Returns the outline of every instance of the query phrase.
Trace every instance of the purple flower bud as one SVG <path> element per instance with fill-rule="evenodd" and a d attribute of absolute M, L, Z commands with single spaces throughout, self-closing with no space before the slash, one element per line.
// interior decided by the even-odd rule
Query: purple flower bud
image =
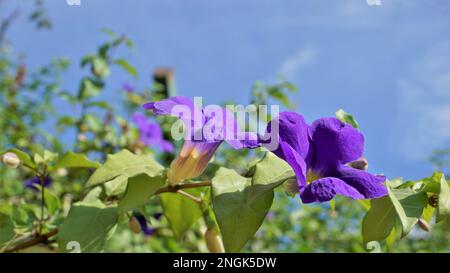
<path fill-rule="evenodd" d="M 122 88 L 125 92 L 130 93 L 131 93 L 135 90 L 134 89 L 130 84 L 126 83 L 125 82 L 122 86 Z"/>
<path fill-rule="evenodd" d="M 25 187 L 33 190 L 34 191 L 39 191 L 39 188 L 36 186 L 41 186 L 41 181 L 38 177 L 34 177 L 24 181 L 24 183 Z M 44 188 L 46 188 L 50 186 L 52 182 L 52 181 L 51 177 L 46 177 L 43 184 Z"/>

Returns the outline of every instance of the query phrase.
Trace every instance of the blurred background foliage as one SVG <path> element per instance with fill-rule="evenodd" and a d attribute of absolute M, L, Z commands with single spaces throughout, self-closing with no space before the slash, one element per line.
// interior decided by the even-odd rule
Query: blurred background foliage
<path fill-rule="evenodd" d="M 7 37 L 8 29 L 17 16 L 27 16 L 37 31 L 51 31 L 52 23 L 46 12 L 42 1 L 35 1 L 35 10 L 29 15 L 22 14 L 19 7 L 0 19 L 0 150 L 17 147 L 32 154 L 43 154 L 45 150 L 60 155 L 69 150 L 86 154 L 92 159 L 103 161 L 107 155 L 125 148 L 137 154 L 152 154 L 167 166 L 174 157 L 172 153 L 163 153 L 159 147 L 145 146 L 140 139 L 138 130 L 130 117 L 133 113 L 142 112 L 141 105 L 147 101 L 160 99 L 176 94 L 174 72 L 170 69 L 158 69 L 149 65 L 147 73 L 154 70 L 154 77 L 145 88 L 133 88 L 133 80 L 139 73 L 126 59 L 116 54 L 115 49 L 121 47 L 132 49 L 134 44 L 124 35 L 118 35 L 109 30 L 101 30 L 106 40 L 92 53 L 87 53 L 82 60 L 71 60 L 56 57 L 40 67 L 26 67 L 24 54 L 15 52 Z M 271 210 L 259 231 L 242 251 L 249 252 L 367 252 L 361 240 L 361 223 L 366 211 L 362 205 L 345 198 L 338 198 L 331 204 L 302 205 L 297 197 L 291 198 L 279 187 Z M 127 219 L 123 219 L 106 247 L 107 252 L 207 252 L 203 237 L 206 226 L 201 219 L 179 240 L 175 239 L 165 217 L 160 217 L 161 211 L 158 198 L 153 198 L 142 211 L 156 231 L 153 235 L 135 234 L 130 230 Z M 37 193 L 24 186 L 24 181 L 32 178 L 32 174 L 22 169 L 10 169 L 0 165 L 0 212 L 11 205 L 18 208 L 18 217 L 23 223 L 23 234 L 33 228 L 33 221 L 39 201 Z M 431 232 L 426 232 L 416 227 L 406 238 L 397 241 L 389 247 L 382 245 L 382 251 L 401 252 L 450 252 L 449 220 L 431 226 Z M 91 173 L 86 170 L 57 171 L 51 173 L 52 180 L 51 191 L 61 200 L 63 213 L 47 224 L 52 226 L 62 220 L 71 203 L 84 198 L 83 185 Z M 289 100 L 289 93 L 297 91 L 296 87 L 281 78 L 278 82 L 271 84 L 256 82 L 250 91 L 251 97 L 250 104 L 280 104 L 285 109 L 295 109 L 297 102 Z M 205 175 L 212 173 L 219 165 L 233 168 L 242 173 L 260 156 L 258 151 L 250 150 L 234 151 L 221 146 Z M 114 95 L 106 86 L 112 66 L 117 66 L 130 76 L 130 81 L 117 88 L 122 90 L 123 105 L 110 105 L 108 101 L 100 99 L 100 93 Z M 86 73 L 72 90 L 63 90 L 61 84 L 69 66 L 78 66 Z M 437 170 L 444 170 L 450 166 L 450 150 L 439 150 L 429 158 Z M 158 122 L 162 126 L 164 137 L 170 140 L 170 129 L 174 119 L 169 117 L 152 117 L 148 112 L 148 118 Z M 60 100 L 66 101 L 75 109 L 71 115 L 60 115 L 58 109 Z M 23 251 L 52 251 L 51 247 L 37 246 Z M 59 136 L 65 131 L 70 131 L 70 140 Z M 50 128 L 55 128 L 58 134 L 50 134 Z M 175 143 L 178 149 L 181 143 Z"/>

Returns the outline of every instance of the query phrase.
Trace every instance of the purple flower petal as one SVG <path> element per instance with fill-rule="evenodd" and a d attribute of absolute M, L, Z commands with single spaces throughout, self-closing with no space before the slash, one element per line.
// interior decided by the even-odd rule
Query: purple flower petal
<path fill-rule="evenodd" d="M 304 158 L 307 162 L 312 152 L 312 148 L 308 132 L 309 126 L 306 122 L 302 116 L 297 113 L 293 112 L 283 112 L 276 118 L 271 120 L 268 125 L 265 136 L 264 145 L 269 141 L 269 137 L 279 137 L 279 142 L 283 142 L 290 146 L 303 158 Z M 281 145 L 278 145 L 276 150 L 270 149 L 276 154 L 280 154 Z"/>
<path fill-rule="evenodd" d="M 297 183 L 301 191 L 305 185 L 306 187 L 306 172 L 307 168 L 306 163 L 304 160 L 291 146 L 284 142 L 279 143 L 281 149 L 277 150 L 279 154 L 275 154 L 279 157 L 286 161 L 291 167 L 296 175 L 297 179 Z"/>
<path fill-rule="evenodd" d="M 365 171 L 352 168 L 344 165 L 344 166 L 339 167 L 335 176 L 342 180 L 347 184 L 354 188 L 366 198 L 370 198 L 370 199 L 382 197 L 388 195 L 387 189 L 383 183 L 387 178 L 383 176 L 375 175 Z"/>
<path fill-rule="evenodd" d="M 134 89 L 130 84 L 126 83 L 122 85 L 122 89 L 126 92 L 128 93 L 132 93 Z"/>
<path fill-rule="evenodd" d="M 145 235 L 150 236 L 154 234 L 157 230 L 157 229 L 149 227 L 146 219 L 142 214 L 138 213 L 134 213 L 133 216 L 135 217 L 139 224 L 141 228 L 141 230 Z"/>
<path fill-rule="evenodd" d="M 356 160 L 362 156 L 364 148 L 364 137 L 358 130 L 347 124 L 335 118 L 322 118 L 315 121 L 311 126 L 309 131 L 313 142 L 314 156 L 312 160 L 311 168 L 319 173 L 325 174 L 343 164 Z"/>
<path fill-rule="evenodd" d="M 161 148 L 162 151 L 173 152 L 174 148 L 172 144 L 164 139 L 162 130 L 159 124 L 155 122 L 151 122 L 144 114 L 138 113 L 134 113 L 132 117 L 133 121 L 137 124 L 140 134 L 140 139 L 143 144 L 150 146 L 155 146 Z"/>
<path fill-rule="evenodd" d="M 330 200 L 337 194 L 349 197 L 355 199 L 362 199 L 365 197 L 354 188 L 350 186 L 343 181 L 337 178 L 331 177 L 326 177 L 317 180 L 306 186 L 300 196 L 303 202 L 303 203 L 322 202 L 326 202 Z"/>
<path fill-rule="evenodd" d="M 145 109 L 151 110 L 157 115 L 170 115 L 182 119 L 190 131 L 196 128 L 201 128 L 204 122 L 204 118 L 202 112 L 194 103 L 191 99 L 183 96 L 175 96 L 160 101 L 154 102 L 150 102 L 143 105 Z"/>
<path fill-rule="evenodd" d="M 33 190 L 34 191 L 39 191 L 39 187 L 37 186 L 41 186 L 41 181 L 38 177 L 34 177 L 24 181 L 24 185 L 25 187 Z M 46 188 L 50 186 L 52 182 L 52 181 L 51 177 L 46 177 L 43 184 L 44 188 Z"/>

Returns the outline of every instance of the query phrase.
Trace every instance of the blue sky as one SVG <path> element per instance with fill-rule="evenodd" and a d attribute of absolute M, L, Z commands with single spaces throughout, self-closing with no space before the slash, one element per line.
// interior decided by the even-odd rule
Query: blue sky
<path fill-rule="evenodd" d="M 390 177 L 419 178 L 429 175 L 433 167 L 426 160 L 434 148 L 450 147 L 450 48 L 450 2 L 446 0 L 381 0 L 381 6 L 369 6 L 365 0 L 225 0 L 150 0 L 81 0 L 81 6 L 69 6 L 63 1 L 46 1 L 47 8 L 54 25 L 53 31 L 36 32 L 23 16 L 9 31 L 9 38 L 17 51 L 26 51 L 26 63 L 31 67 L 45 64 L 54 56 L 65 56 L 75 61 L 85 54 L 93 51 L 106 38 L 99 30 L 106 27 L 120 33 L 125 33 L 136 43 L 134 52 L 124 54 L 141 73 L 137 83 L 118 71 L 113 71 L 112 79 L 108 84 L 108 99 L 118 103 L 120 99 L 119 87 L 126 81 L 142 87 L 149 84 L 151 71 L 157 66 L 170 66 L 175 69 L 179 95 L 204 97 L 206 103 L 217 103 L 230 99 L 240 103 L 248 103 L 250 89 L 255 80 L 272 81 L 281 74 L 299 87 L 299 93 L 292 97 L 299 106 L 298 110 L 310 122 L 319 117 L 333 115 L 337 109 L 342 108 L 356 116 L 366 137 L 366 153 L 372 171 L 384 173 Z M 75 65 L 64 78 L 66 88 L 75 90 L 81 73 Z"/>

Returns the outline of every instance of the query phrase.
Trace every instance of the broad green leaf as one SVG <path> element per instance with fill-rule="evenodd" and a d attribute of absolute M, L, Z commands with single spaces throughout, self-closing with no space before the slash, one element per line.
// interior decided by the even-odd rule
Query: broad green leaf
<path fill-rule="evenodd" d="M 438 196 L 438 202 L 437 213 L 436 222 L 440 222 L 442 220 L 446 217 L 450 215 L 450 188 L 446 181 L 445 177 L 446 176 L 442 175 L 440 181 L 440 192 Z"/>
<path fill-rule="evenodd" d="M 102 188 L 99 186 L 98 186 L 89 191 L 89 193 L 83 198 L 83 202 L 94 202 L 98 200 L 99 200 L 100 197 L 102 192 Z"/>
<path fill-rule="evenodd" d="M 254 173 L 252 178 L 242 177 L 233 170 L 222 168 L 219 169 L 212 180 L 213 209 L 224 240 L 224 245 L 227 252 L 238 252 L 256 232 L 259 228 L 272 204 L 274 194 L 273 189 L 281 184 L 286 180 L 293 177 L 294 175 L 289 165 L 269 152 L 266 155 L 255 167 Z"/>
<path fill-rule="evenodd" d="M 392 230 L 394 226 L 397 215 L 389 195 L 381 198 L 371 200 L 371 205 L 363 220 L 362 225 L 362 233 L 364 244 L 365 244 L 371 241 L 379 241 L 384 239 L 388 237 Z"/>
<path fill-rule="evenodd" d="M 163 209 L 164 215 L 167 219 L 174 234 L 176 239 L 181 239 L 184 234 L 201 216 L 203 212 L 201 206 L 197 203 L 191 199 L 182 195 L 177 193 L 170 193 L 164 193 L 160 195 L 161 204 Z M 186 192 L 194 196 L 198 197 L 202 197 L 205 203 L 209 203 L 208 198 L 209 188 L 193 188 L 184 190 Z"/>
<path fill-rule="evenodd" d="M 165 176 L 150 176 L 144 173 L 138 175 L 133 177 L 128 178 L 128 184 L 127 189 L 123 197 L 119 202 L 118 208 L 120 212 L 125 212 L 142 205 L 146 203 L 153 196 L 155 192 L 165 184 Z"/>
<path fill-rule="evenodd" d="M 339 109 L 335 114 L 338 119 L 353 126 L 354 128 L 358 128 L 359 126 L 359 125 L 355 118 L 351 115 L 347 113 L 342 109 Z"/>
<path fill-rule="evenodd" d="M 124 175 L 119 175 L 119 176 L 108 182 L 104 183 L 105 191 L 106 195 L 111 196 L 118 196 L 123 194 L 126 190 L 128 182 L 128 176 Z"/>
<path fill-rule="evenodd" d="M 396 227 L 394 227 L 389 235 L 386 239 L 387 252 L 388 251 L 389 253 L 392 249 L 392 247 L 393 247 L 397 237 L 397 231 Z"/>
<path fill-rule="evenodd" d="M 138 77 L 138 73 L 137 70 L 124 59 L 119 59 L 114 62 L 121 67 L 127 72 L 134 77 Z"/>
<path fill-rule="evenodd" d="M 14 225 L 11 219 L 8 215 L 1 213 L 0 214 L 0 246 L 1 246 L 6 243 L 13 239 L 14 235 Z"/>
<path fill-rule="evenodd" d="M 13 149 L 9 149 L 0 153 L 0 155 L 2 155 L 8 152 L 15 153 L 20 160 L 22 162 L 20 163 L 28 167 L 33 169 L 36 168 L 36 165 L 28 154 L 16 148 L 11 148 Z"/>
<path fill-rule="evenodd" d="M 57 165 L 52 166 L 51 169 L 66 168 L 97 168 L 101 166 L 101 164 L 95 161 L 88 159 L 86 155 L 73 153 L 72 151 L 68 151 L 56 164 Z"/>
<path fill-rule="evenodd" d="M 426 193 L 422 192 L 416 193 L 410 188 L 395 189 L 391 189 L 388 186 L 389 196 L 390 198 L 399 218 L 402 228 L 401 237 L 406 236 L 417 222 L 421 216 L 424 208 L 427 204 L 427 197 Z"/>
<path fill-rule="evenodd" d="M 67 217 L 60 228 L 58 239 L 59 251 L 64 252 L 69 251 L 68 247 L 72 241 L 79 245 L 81 252 L 99 252 L 103 249 L 111 231 L 113 231 L 118 219 L 117 207 L 113 206 L 107 207 L 99 201 L 95 202 L 79 202 L 74 204 L 71 208 Z"/>
<path fill-rule="evenodd" d="M 99 185 L 107 182 L 121 175 L 131 177 L 135 176 L 139 174 L 146 174 L 151 177 L 154 176 L 159 176 L 164 169 L 160 164 L 153 159 L 147 155 L 136 155 L 127 150 L 123 150 L 118 153 L 113 155 L 108 155 L 105 164 L 96 170 L 93 174 L 89 179 L 87 183 L 88 187 Z"/>

